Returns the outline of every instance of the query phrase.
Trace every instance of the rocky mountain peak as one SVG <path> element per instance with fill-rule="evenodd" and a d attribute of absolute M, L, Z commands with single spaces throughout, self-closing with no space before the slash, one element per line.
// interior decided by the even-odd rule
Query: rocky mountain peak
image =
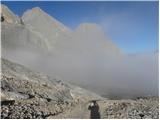
<path fill-rule="evenodd" d="M 39 7 L 35 7 L 31 9 L 26 11 L 23 15 L 22 18 L 25 24 L 30 25 L 36 29 L 38 29 L 38 30 L 47 28 L 48 30 L 48 28 L 52 29 L 56 29 L 63 32 L 70 32 L 71 30 L 61 23 L 51 16 L 49 15 L 44 11 L 40 8 Z M 44 27 L 41 27 L 42 26 L 44 25 Z M 39 28 L 40 26 L 41 28 Z"/>
<path fill-rule="evenodd" d="M 49 15 L 44 11 L 38 7 L 36 7 L 29 10 L 28 10 L 23 14 L 22 19 L 24 23 L 27 28 L 28 29 L 36 34 L 42 38 L 46 42 L 49 49 L 52 50 L 59 39 L 63 39 L 69 37 L 72 32 L 69 28 L 64 25 L 51 16 Z"/>
<path fill-rule="evenodd" d="M 36 7 L 32 8 L 32 12 L 33 11 L 41 12 L 39 11 L 43 12 L 42 11 L 40 8 L 40 7 Z"/>
<path fill-rule="evenodd" d="M 1 16 L 1 20 L 3 18 L 4 19 L 4 23 L 13 23 L 14 24 L 19 23 L 20 19 L 19 20 L 18 16 L 15 15 L 8 7 L 3 4 L 1 4 L 1 10 L 0 8 Z"/>

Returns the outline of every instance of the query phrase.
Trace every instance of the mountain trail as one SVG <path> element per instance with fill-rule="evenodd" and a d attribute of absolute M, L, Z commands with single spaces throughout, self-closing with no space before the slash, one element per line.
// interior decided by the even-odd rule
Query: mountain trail
<path fill-rule="evenodd" d="M 49 119 L 55 118 L 58 119 L 63 119 L 61 118 L 66 119 L 64 118 L 70 119 L 68 118 L 74 119 L 78 119 L 76 118 L 83 119 L 89 119 L 90 111 L 88 109 L 88 102 L 84 102 L 86 103 L 81 103 L 76 106 L 71 108 L 64 112 L 56 116 L 50 116 Z"/>

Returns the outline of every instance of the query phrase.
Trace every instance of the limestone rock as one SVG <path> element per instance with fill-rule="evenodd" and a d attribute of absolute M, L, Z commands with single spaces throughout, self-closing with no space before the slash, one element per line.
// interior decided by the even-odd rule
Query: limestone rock
<path fill-rule="evenodd" d="M 12 24 L 16 24 L 20 23 L 20 21 L 19 17 L 14 14 L 8 7 L 3 4 L 1 4 L 1 8 L 0 12 L 4 19 L 4 22 L 7 23 Z"/>

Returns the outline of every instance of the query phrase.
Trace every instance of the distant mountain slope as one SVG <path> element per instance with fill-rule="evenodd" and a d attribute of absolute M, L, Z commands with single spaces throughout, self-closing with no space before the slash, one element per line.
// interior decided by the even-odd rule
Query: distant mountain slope
<path fill-rule="evenodd" d="M 87 53 L 92 54 L 97 50 L 97 51 L 107 53 L 116 54 L 116 55 L 120 53 L 120 49 L 114 44 L 109 40 L 107 40 L 102 29 L 97 25 L 84 23 L 79 26 L 76 31 L 73 31 L 46 13 L 42 10 L 40 8 L 36 7 L 30 10 L 28 10 L 23 14 L 22 18 L 19 18 L 10 10 L 4 5 L 2 5 L 2 11 L 1 11 L 4 17 L 4 22 L 2 22 L 2 44 L 3 48 L 7 49 L 14 48 L 12 49 L 17 49 L 18 47 L 29 49 L 38 49 L 37 51 L 41 50 L 42 51 L 48 51 L 54 54 L 66 54 L 70 53 L 73 54 L 73 51 L 78 53 L 79 55 L 79 51 L 85 53 L 87 50 Z M 13 26 L 13 23 L 17 23 L 15 24 Z"/>
<path fill-rule="evenodd" d="M 46 13 L 38 7 L 35 7 L 34 9 L 28 10 L 23 14 L 22 19 L 26 27 L 32 31 L 33 32 L 37 32 L 37 34 L 39 33 L 44 38 L 43 40 L 47 41 L 47 42 L 53 50 L 56 46 L 56 43 L 59 41 L 63 42 L 63 39 L 67 40 L 71 34 L 72 32 L 71 30 L 61 23 Z"/>
<path fill-rule="evenodd" d="M 86 51 L 84 52 L 88 52 L 90 54 L 94 53 L 95 55 L 99 54 L 99 55 L 101 54 L 103 56 L 111 55 L 115 55 L 116 56 L 121 54 L 121 52 L 120 48 L 117 47 L 112 41 L 107 38 L 106 37 L 106 36 L 101 26 L 97 24 L 91 23 L 83 23 L 79 25 L 75 31 L 73 35 L 73 40 L 77 41 L 74 43 L 76 44 L 77 42 L 77 46 L 81 47 Z"/>
<path fill-rule="evenodd" d="M 5 54 L 9 54 L 11 51 L 18 50 L 25 50 L 34 52 L 35 51 L 44 52 L 48 52 L 48 51 L 51 47 L 50 43 L 48 43 L 43 36 L 35 31 L 33 31 L 28 28 L 24 24 L 23 20 L 15 15 L 14 14 L 11 10 L 7 9 L 9 8 L 4 5 L 1 5 L 1 12 L 4 19 L 4 22 L 0 22 L 2 23 L 1 33 L 2 49 L 3 50 L 2 53 Z M 9 53 L 7 53 L 8 51 Z"/>

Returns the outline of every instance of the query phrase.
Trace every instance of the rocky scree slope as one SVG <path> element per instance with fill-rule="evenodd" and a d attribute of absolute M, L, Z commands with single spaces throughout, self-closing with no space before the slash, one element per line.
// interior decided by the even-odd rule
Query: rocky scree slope
<path fill-rule="evenodd" d="M 80 104 L 89 100 L 95 99 L 99 99 L 102 98 L 95 94 L 83 89 L 73 85 L 64 82 L 64 81 L 57 79 L 55 79 L 43 74 L 34 72 L 18 64 L 9 61 L 5 59 L 2 59 L 2 65 L 1 92 L 1 118 L 11 118 L 9 119 L 16 118 L 46 118 L 50 116 L 55 116 L 63 112 L 72 107 L 74 107 L 78 104 Z"/>
<path fill-rule="evenodd" d="M 158 97 L 141 97 L 134 99 L 118 100 L 114 100 L 100 101 L 99 103 L 101 110 L 101 114 L 103 119 L 158 119 L 159 117 L 159 101 Z"/>

